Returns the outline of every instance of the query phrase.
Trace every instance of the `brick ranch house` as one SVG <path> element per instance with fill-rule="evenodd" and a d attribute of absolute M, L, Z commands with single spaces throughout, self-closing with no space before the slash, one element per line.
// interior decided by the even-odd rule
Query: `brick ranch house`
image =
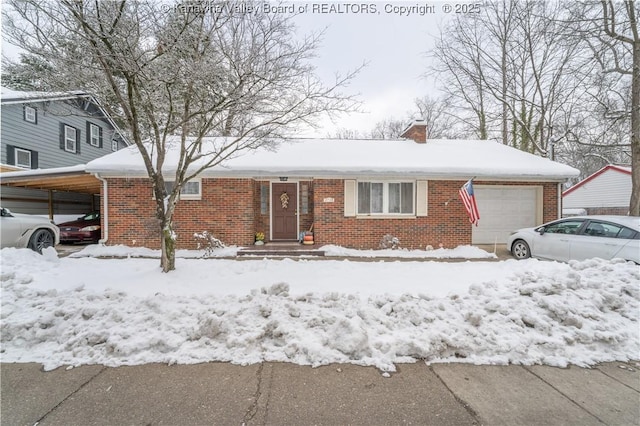
<path fill-rule="evenodd" d="M 491 141 L 445 140 L 427 140 L 425 123 L 418 121 L 409 126 L 399 140 L 293 140 L 284 142 L 275 150 L 260 149 L 247 152 L 205 172 L 185 186 L 174 216 L 178 248 L 195 249 L 194 233 L 208 231 L 229 245 L 247 246 L 253 244 L 256 232 L 264 232 L 267 241 L 297 241 L 301 232 L 312 228 L 316 246 L 330 244 L 363 249 L 378 248 L 382 237 L 389 234 L 399 239 L 401 247 L 410 249 L 504 242 L 510 231 L 560 218 L 562 183 L 579 173 L 574 168 Z M 85 170 L 102 180 L 103 239 L 110 245 L 118 244 L 158 248 L 160 243 L 154 219 L 155 205 L 150 184 L 140 156 L 134 147 L 91 161 Z M 474 178 L 475 193 L 481 218 L 478 226 L 472 226 L 458 195 L 459 188 L 470 178 Z M 164 176 L 171 176 L 172 168 L 168 165 Z"/>

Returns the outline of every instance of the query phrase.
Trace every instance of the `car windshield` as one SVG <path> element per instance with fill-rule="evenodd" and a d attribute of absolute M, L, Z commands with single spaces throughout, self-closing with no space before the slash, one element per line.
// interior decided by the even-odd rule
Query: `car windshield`
<path fill-rule="evenodd" d="M 99 218 L 99 213 L 97 212 L 93 212 L 88 214 L 87 214 L 81 218 L 81 220 L 88 221 L 95 220 Z"/>

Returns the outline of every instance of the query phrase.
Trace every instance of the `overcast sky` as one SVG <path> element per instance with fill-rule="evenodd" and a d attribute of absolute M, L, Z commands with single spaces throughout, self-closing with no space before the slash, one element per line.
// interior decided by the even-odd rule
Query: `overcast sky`
<path fill-rule="evenodd" d="M 412 108 L 414 98 L 433 92 L 434 84 L 423 77 L 428 61 L 424 53 L 432 47 L 440 22 L 452 14 L 444 12 L 452 3 L 440 1 L 426 3 L 406 1 L 386 2 L 344 2 L 328 1 L 322 2 L 283 2 L 284 7 L 293 7 L 299 14 L 294 18 L 300 33 L 325 30 L 325 34 L 315 62 L 320 76 L 328 83 L 333 81 L 335 73 L 345 74 L 366 62 L 367 66 L 360 72 L 347 89 L 348 93 L 359 94 L 363 112 L 345 115 L 332 122 L 328 119 L 322 120 L 318 129 L 303 132 L 302 136 L 324 137 L 342 128 L 354 129 L 363 132 L 370 130 L 375 123 L 386 118 L 404 118 L 406 112 Z M 3 42 L 2 54 L 17 58 L 17 50 Z M 272 10 L 272 13 L 287 13 L 285 9 L 281 12 Z M 268 2 L 273 7 L 277 7 L 278 3 Z M 300 13 L 302 7 L 306 8 L 304 13 Z"/>
<path fill-rule="evenodd" d="M 359 5 L 350 9 L 354 13 L 316 13 L 312 10 L 295 18 L 300 31 L 326 29 L 324 41 L 318 53 L 317 65 L 320 75 L 329 81 L 336 71 L 343 73 L 356 68 L 364 62 L 368 64 L 354 80 L 349 90 L 359 94 L 365 112 L 342 117 L 334 123 L 328 120 L 322 121 L 322 128 L 310 133 L 321 137 L 340 128 L 348 128 L 363 131 L 371 130 L 375 123 L 386 118 L 403 118 L 408 110 L 412 109 L 413 99 L 433 92 L 435 85 L 423 77 L 428 61 L 425 54 L 433 45 L 440 23 L 449 15 L 442 11 L 445 2 L 406 2 L 371 2 L 367 3 L 311 2 L 321 12 L 321 8 L 347 4 Z M 401 15 L 399 7 L 425 6 L 433 6 L 420 16 L 420 9 L 401 10 L 405 13 L 414 12 L 409 15 Z M 364 5 L 374 5 L 375 13 L 364 13 Z M 349 10 L 343 6 L 342 11 Z"/>

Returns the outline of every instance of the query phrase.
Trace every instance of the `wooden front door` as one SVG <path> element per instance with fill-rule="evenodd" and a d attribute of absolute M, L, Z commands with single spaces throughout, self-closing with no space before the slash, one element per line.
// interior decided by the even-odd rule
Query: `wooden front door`
<path fill-rule="evenodd" d="M 273 183 L 271 188 L 272 224 L 272 240 L 298 240 L 297 195 L 297 183 Z"/>

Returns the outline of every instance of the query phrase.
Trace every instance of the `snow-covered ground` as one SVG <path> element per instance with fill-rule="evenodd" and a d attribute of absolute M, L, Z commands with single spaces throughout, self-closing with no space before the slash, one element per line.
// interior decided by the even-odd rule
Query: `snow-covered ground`
<path fill-rule="evenodd" d="M 367 250 L 356 250 L 333 245 L 325 245 L 316 249 L 323 252 L 327 257 L 346 257 L 409 258 L 442 259 L 446 258 L 479 259 L 497 258 L 495 254 L 487 252 L 477 247 L 471 246 L 460 246 L 454 249 L 410 250 L 403 249 Z M 70 257 L 137 257 L 160 258 L 160 251 L 146 248 L 118 245 L 108 246 L 96 244 L 87 246 L 79 252 L 72 253 Z M 175 256 L 183 258 L 224 257 L 234 257 L 241 248 L 233 246 L 214 250 L 209 254 L 205 254 L 204 250 L 178 250 Z"/>
<path fill-rule="evenodd" d="M 150 363 L 195 363 L 215 360 L 246 364 L 267 360 L 312 365 L 347 362 L 393 371 L 395 363 L 424 359 L 430 362 L 462 362 L 500 364 L 592 365 L 601 361 L 640 359 L 640 270 L 636 264 L 596 259 L 567 263 L 510 260 L 449 263 L 428 261 L 380 262 L 375 261 L 262 259 L 244 261 L 197 258 L 195 253 L 180 252 L 176 272 L 161 274 L 158 260 L 139 257 L 158 254 L 140 249 L 91 246 L 71 257 L 59 258 L 52 248 L 39 255 L 23 248 L 1 250 L 1 362 L 42 362 L 47 370 L 63 365 L 102 364 L 111 366 Z M 233 249 L 222 249 L 216 255 L 229 256 Z M 126 256 L 122 258 L 98 259 L 98 255 Z M 460 257 L 444 250 L 438 257 Z M 468 253 L 468 257 L 483 257 L 482 252 Z"/>

